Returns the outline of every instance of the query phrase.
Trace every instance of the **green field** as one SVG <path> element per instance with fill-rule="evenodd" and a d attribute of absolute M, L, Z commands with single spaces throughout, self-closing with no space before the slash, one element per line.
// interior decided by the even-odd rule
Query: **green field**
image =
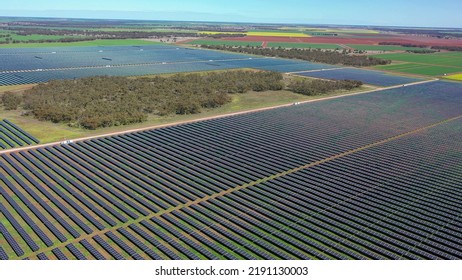
<path fill-rule="evenodd" d="M 283 43 L 277 42 L 269 42 L 267 47 L 271 47 L 294 48 L 305 48 L 324 49 L 342 49 L 339 45 L 333 44 L 321 44 L 301 43 L 287 43 L 281 42 Z"/>
<path fill-rule="evenodd" d="M 392 71 L 413 74 L 435 76 L 441 76 L 445 74 L 456 73 L 462 72 L 462 52 L 446 53 L 424 54 L 410 54 L 408 53 L 375 55 L 375 57 L 401 62 L 404 63 L 375 67 L 376 69 Z"/>
<path fill-rule="evenodd" d="M 130 45 L 144 45 L 161 44 L 161 43 L 145 41 L 146 40 L 122 39 L 110 39 L 106 40 L 102 40 L 84 41 L 65 43 L 58 42 L 48 43 L 29 43 L 7 44 L 0 44 L 0 48 L 25 48 L 46 47 L 54 47 L 77 46 L 107 46 Z"/>
<path fill-rule="evenodd" d="M 253 46 L 257 47 L 262 45 L 262 42 L 247 42 L 235 41 L 215 40 L 195 40 L 190 42 L 187 44 L 198 45 L 206 45 L 223 46 L 221 45 L 230 46 Z"/>
<path fill-rule="evenodd" d="M 443 76 L 444 74 L 451 73 L 461 72 L 462 68 L 449 67 L 445 66 L 438 66 L 421 64 L 411 63 L 405 63 L 401 64 L 394 64 L 392 65 L 378 66 L 374 68 L 381 70 L 398 72 L 402 73 L 422 75 L 435 76 Z"/>
<path fill-rule="evenodd" d="M 357 50 L 370 51 L 397 51 L 416 50 L 422 50 L 422 48 L 396 46 L 386 45 L 365 45 L 349 44 L 348 46 Z"/>
<path fill-rule="evenodd" d="M 0 32 L 1 36 L 2 35 L 10 34 L 12 36 L 10 37 L 12 40 L 23 41 L 29 41 L 48 40 L 59 40 L 65 38 L 81 38 L 83 37 L 77 36 L 69 36 L 49 35 L 44 35 L 34 34 L 26 36 L 22 35 L 18 35 L 13 33 L 5 32 Z M 5 42 L 6 40 L 5 39 L 7 38 L 0 38 L 0 42 Z"/>

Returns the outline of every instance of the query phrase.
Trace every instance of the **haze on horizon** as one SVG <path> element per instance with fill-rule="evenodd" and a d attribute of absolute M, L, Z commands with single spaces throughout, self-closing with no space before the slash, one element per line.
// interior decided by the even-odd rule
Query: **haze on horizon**
<path fill-rule="evenodd" d="M 200 0 L 196 1 L 186 0 L 153 1 L 147 0 L 118 1 L 114 0 L 95 0 L 67 1 L 45 0 L 38 1 L 30 0 L 19 0 L 3 3 L 0 12 L 0 16 L 21 17 L 48 17 L 71 18 L 116 19 L 153 20 L 195 21 L 241 22 L 270 23 L 305 24 L 371 25 L 386 26 L 433 27 L 443 27 L 462 28 L 462 18 L 459 13 L 462 9 L 462 2 L 450 0 L 441 0 L 437 2 L 426 0 L 418 0 L 400 1 L 396 0 L 380 1 L 360 0 L 352 1 L 330 0 L 332 1 L 294 0 L 277 1 L 269 0 L 237 0 L 226 2 L 211 0 Z"/>

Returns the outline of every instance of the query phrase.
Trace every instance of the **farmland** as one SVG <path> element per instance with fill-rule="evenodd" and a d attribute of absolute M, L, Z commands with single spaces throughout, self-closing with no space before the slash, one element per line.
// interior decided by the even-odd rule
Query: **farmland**
<path fill-rule="evenodd" d="M 408 44 L 430 46 L 462 46 L 460 40 L 450 40 L 430 38 L 412 38 L 403 36 L 397 37 L 383 37 L 379 36 L 367 37 L 358 37 L 326 36 L 316 36 L 305 38 L 301 37 L 261 36 L 248 36 L 244 37 L 233 38 L 231 37 L 222 39 L 228 40 L 243 41 L 257 41 L 280 42 L 307 43 L 329 44 L 364 45 L 371 45 L 376 46 L 382 42 L 388 42 L 398 44 Z"/>
<path fill-rule="evenodd" d="M 386 70 L 414 74 L 434 76 L 440 76 L 451 73 L 457 73 L 462 71 L 462 58 L 461 53 L 453 52 L 455 53 L 446 53 L 429 54 L 386 54 L 376 55 L 376 57 L 402 62 L 401 64 L 382 66 L 378 66 L 375 68 L 382 70 Z"/>
<path fill-rule="evenodd" d="M 253 46 L 257 47 L 262 45 L 262 42 L 243 42 L 235 41 L 215 40 L 206 40 L 200 39 L 202 40 L 194 40 L 190 42 L 186 43 L 192 45 L 218 45 L 237 46 Z"/>
<path fill-rule="evenodd" d="M 267 46 L 269 47 L 296 48 L 305 48 L 324 49 L 342 49 L 339 45 L 333 44 L 319 44 L 299 43 L 283 43 L 273 42 L 269 42 Z"/>
<path fill-rule="evenodd" d="M 422 50 L 422 48 L 410 47 L 395 46 L 385 45 L 363 45 L 351 44 L 347 46 L 350 47 L 356 50 L 371 51 L 399 51 L 418 50 Z"/>
<path fill-rule="evenodd" d="M 449 79 L 458 81 L 462 81 L 462 74 L 455 74 L 457 75 L 453 75 L 446 77 Z"/>
<path fill-rule="evenodd" d="M 2 258 L 59 259 L 456 259 L 461 257 L 458 216 L 460 212 L 460 138 L 462 131 L 462 99 L 460 83 L 430 82 L 429 83 L 324 101 L 103 138 L 3 154 L 0 160 L 2 171 L 0 183 L 1 227 L 0 251 Z"/>
<path fill-rule="evenodd" d="M 302 33 L 292 32 L 274 32 L 268 31 L 270 32 L 262 31 L 251 31 L 246 33 L 248 36 L 252 36 L 271 37 L 283 37 L 302 38 L 306 38 L 311 37 L 310 35 Z"/>

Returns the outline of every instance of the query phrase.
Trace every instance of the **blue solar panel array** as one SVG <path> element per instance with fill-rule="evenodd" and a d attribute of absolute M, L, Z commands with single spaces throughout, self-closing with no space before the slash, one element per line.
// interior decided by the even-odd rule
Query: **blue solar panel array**
<path fill-rule="evenodd" d="M 2 154 L 0 160 L 0 212 L 6 223 L 0 223 L 1 248 L 10 260 L 22 257 L 67 259 L 313 259 L 461 259 L 462 253 L 459 216 L 462 210 L 460 199 L 462 188 L 460 140 L 462 133 L 462 84 L 447 82 L 431 82 L 423 84 L 233 116 L 139 132 Z M 312 166 L 257 184 L 263 179 L 308 165 Z M 234 189 L 252 182 L 250 188 Z M 213 195 L 233 189 L 224 195 Z"/>
<path fill-rule="evenodd" d="M 5 149 L 30 145 L 37 144 L 39 143 L 39 140 L 20 128 L 9 120 L 3 119 L 5 120 L 0 121 L 0 150 Z"/>
<path fill-rule="evenodd" d="M 13 49 L 0 49 L 0 85 L 9 85 L 39 83 L 60 79 L 71 79 L 102 75 L 113 76 L 133 76 L 155 74 L 191 72 L 241 68 L 253 68 L 281 72 L 291 72 L 337 68 L 331 65 L 312 63 L 302 61 L 273 58 L 265 58 L 242 54 L 221 52 L 217 51 L 158 45 L 151 46 L 128 46 L 94 47 L 29 48 Z"/>
<path fill-rule="evenodd" d="M 421 79 L 407 77 L 387 74 L 383 72 L 368 70 L 353 68 L 344 68 L 340 69 L 336 69 L 327 71 L 319 71 L 296 73 L 297 75 L 309 77 L 325 79 L 342 80 L 346 79 L 351 80 L 357 80 L 361 81 L 366 84 L 381 86 L 392 86 L 411 83 L 421 81 Z"/>

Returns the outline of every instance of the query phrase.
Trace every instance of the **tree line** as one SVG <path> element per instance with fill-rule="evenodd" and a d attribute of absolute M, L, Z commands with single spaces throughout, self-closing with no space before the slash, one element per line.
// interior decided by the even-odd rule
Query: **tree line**
<path fill-rule="evenodd" d="M 395 45 L 405 47 L 409 47 L 426 49 L 430 48 L 430 49 L 438 51 L 442 50 L 451 51 L 462 51 L 462 46 L 431 46 L 431 47 L 427 45 L 419 45 L 407 43 L 389 42 L 380 42 L 379 45 Z"/>
<path fill-rule="evenodd" d="M 336 80 L 332 81 L 328 80 L 312 79 L 295 79 L 291 81 L 288 85 L 288 89 L 293 92 L 305 95 L 312 96 L 321 95 L 326 94 L 333 91 L 344 90 L 350 90 L 361 87 L 364 84 L 360 81 L 352 80 Z"/>
<path fill-rule="evenodd" d="M 100 39 L 134 39 L 176 37 L 205 37 L 212 38 L 235 37 L 243 37 L 247 35 L 243 34 L 229 34 L 225 33 L 211 34 L 207 34 L 191 33 L 178 31 L 166 32 L 144 31 L 140 30 L 118 31 L 109 31 L 85 29 L 76 30 L 44 28 L 20 28 L 17 27 L 13 28 L 3 28 L 12 32 L 17 35 L 25 36 L 38 35 L 43 35 L 47 36 L 51 35 L 67 37 L 65 38 L 34 40 L 25 39 L 21 40 L 14 40 L 9 37 L 5 37 L 7 41 L 2 42 L 3 44 L 28 42 L 31 43 L 54 42 L 67 42 L 84 41 Z"/>
<path fill-rule="evenodd" d="M 378 58 L 360 55 L 350 55 L 346 53 L 342 53 L 332 50 L 306 49 L 299 49 L 295 48 L 291 49 L 279 48 L 245 47 L 237 47 L 221 45 L 214 46 L 210 45 L 202 45 L 203 48 L 243 53 L 264 56 L 297 59 L 313 62 L 331 64 L 336 64 L 360 67 L 365 67 L 390 64 L 392 60 L 387 60 Z"/>

